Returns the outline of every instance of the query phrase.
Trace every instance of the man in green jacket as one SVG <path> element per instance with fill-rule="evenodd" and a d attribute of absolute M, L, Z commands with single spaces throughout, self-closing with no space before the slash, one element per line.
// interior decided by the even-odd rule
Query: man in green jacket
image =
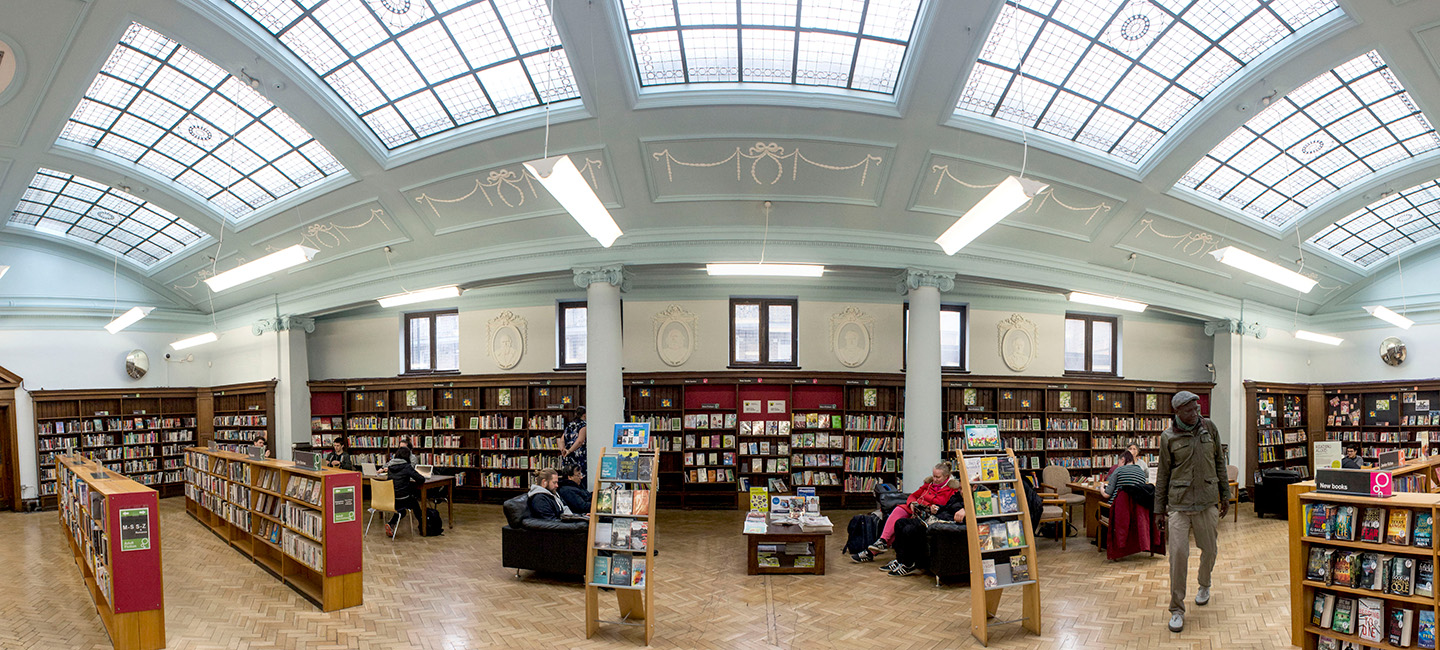
<path fill-rule="evenodd" d="M 1200 416 L 1199 396 L 1182 390 L 1171 398 L 1175 416 L 1160 438 L 1154 509 L 1157 526 L 1167 525 L 1171 591 L 1169 630 L 1180 633 L 1184 625 L 1186 587 L 1191 532 L 1201 553 L 1196 604 L 1202 606 L 1209 603 L 1212 573 L 1217 553 L 1217 526 L 1228 510 L 1229 483 L 1225 460 L 1222 455 L 1218 431 L 1213 422 Z"/>

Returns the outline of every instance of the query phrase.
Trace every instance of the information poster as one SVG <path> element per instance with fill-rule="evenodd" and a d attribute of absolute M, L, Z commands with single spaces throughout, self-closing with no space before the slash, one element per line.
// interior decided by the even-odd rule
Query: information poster
<path fill-rule="evenodd" d="M 786 413 L 786 404 L 785 400 L 769 400 L 767 406 L 768 413 Z"/>
<path fill-rule="evenodd" d="M 123 509 L 119 510 L 120 522 L 120 551 L 132 551 L 147 550 L 151 548 L 151 540 L 149 516 L 149 507 Z"/>
<path fill-rule="evenodd" d="M 339 524 L 355 521 L 356 517 L 355 487 L 350 486 L 332 488 L 332 503 L 333 523 Z"/>
<path fill-rule="evenodd" d="M 1343 456 L 1343 441 L 1318 441 L 1314 443 L 1313 471 L 1322 468 L 1340 468 Z"/>
<path fill-rule="evenodd" d="M 742 405 L 742 412 L 747 413 L 762 413 L 761 404 L 761 400 L 743 400 Z"/>
<path fill-rule="evenodd" d="M 614 425 L 614 439 L 613 446 L 617 448 L 648 448 L 650 444 L 650 423 L 618 423 Z"/>

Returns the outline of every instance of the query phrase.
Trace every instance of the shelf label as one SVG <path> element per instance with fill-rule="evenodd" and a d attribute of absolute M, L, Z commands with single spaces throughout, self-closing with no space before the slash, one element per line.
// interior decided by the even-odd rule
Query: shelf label
<path fill-rule="evenodd" d="M 355 521 L 356 513 L 355 488 L 350 486 L 332 488 L 332 503 L 333 523 L 339 524 Z"/>
<path fill-rule="evenodd" d="M 1392 477 L 1389 471 L 1354 470 L 1327 468 L 1316 468 L 1316 491 L 1325 493 L 1346 494 L 1364 496 L 1393 497 Z"/>
<path fill-rule="evenodd" d="M 120 551 L 128 551 L 149 550 L 151 547 L 149 517 L 149 507 L 122 509 L 119 512 L 120 522 Z"/>

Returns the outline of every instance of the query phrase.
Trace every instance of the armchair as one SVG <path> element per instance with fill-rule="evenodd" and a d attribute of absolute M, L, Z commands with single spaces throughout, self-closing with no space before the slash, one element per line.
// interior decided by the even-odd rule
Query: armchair
<path fill-rule="evenodd" d="M 515 569 L 518 578 L 520 569 L 567 575 L 584 575 L 586 571 L 585 561 L 589 539 L 588 522 L 564 522 L 532 518 L 529 513 L 527 496 L 522 494 L 506 501 L 502 507 L 508 523 L 502 528 L 502 567 Z"/>

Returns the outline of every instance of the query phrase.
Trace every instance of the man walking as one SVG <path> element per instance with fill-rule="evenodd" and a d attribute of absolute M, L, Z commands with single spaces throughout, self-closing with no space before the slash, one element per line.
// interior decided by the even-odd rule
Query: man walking
<path fill-rule="evenodd" d="M 1217 526 L 1228 510 L 1228 477 L 1216 426 L 1200 415 L 1199 396 L 1182 390 L 1171 399 L 1175 417 L 1161 436 L 1155 493 L 1155 509 L 1156 525 L 1167 525 L 1171 591 L 1169 630 L 1180 633 L 1184 625 L 1186 587 L 1191 532 L 1201 552 L 1196 605 L 1203 606 L 1209 603 L 1212 572 L 1217 556 Z"/>

